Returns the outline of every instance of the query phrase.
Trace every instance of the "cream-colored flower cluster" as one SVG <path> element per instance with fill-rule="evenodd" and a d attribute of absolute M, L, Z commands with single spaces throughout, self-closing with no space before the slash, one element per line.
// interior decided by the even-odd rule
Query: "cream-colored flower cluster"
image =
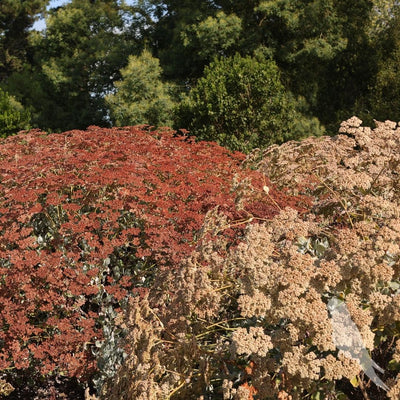
<path fill-rule="evenodd" d="M 231 245 L 220 232 L 230 225 L 227 217 L 215 211 L 208 213 L 203 230 L 214 233 L 213 240 L 201 242 L 197 250 L 177 269 L 160 271 L 146 299 L 129 308 L 125 320 L 130 331 L 127 342 L 130 349 L 126 366 L 107 398 L 116 400 L 123 390 L 133 394 L 128 398 L 155 399 L 219 398 L 228 399 L 278 399 L 332 398 L 340 391 L 346 394 L 350 381 L 357 386 L 361 396 L 377 399 L 398 399 L 400 391 L 399 367 L 400 363 L 400 184 L 400 127 L 394 122 L 376 123 L 375 129 L 362 126 L 358 118 L 354 117 L 342 123 L 339 134 L 334 137 L 310 138 L 267 148 L 258 167 L 276 185 L 289 191 L 294 195 L 302 194 L 311 197 L 312 204 L 308 212 L 302 214 L 291 208 L 284 208 L 271 220 L 250 222 L 239 245 Z M 391 388 L 387 393 L 377 387 L 364 376 L 359 363 L 337 350 L 332 339 L 332 324 L 326 303 L 334 296 L 343 299 L 370 355 L 386 372 L 379 377 Z M 234 183 L 243 190 L 249 185 Z M 132 381 L 127 383 L 128 370 Z"/>

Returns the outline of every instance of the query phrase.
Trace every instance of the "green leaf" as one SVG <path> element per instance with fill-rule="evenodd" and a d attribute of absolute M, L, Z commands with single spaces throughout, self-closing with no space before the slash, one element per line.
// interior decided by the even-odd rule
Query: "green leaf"
<path fill-rule="evenodd" d="M 400 369 L 400 363 L 397 361 L 392 359 L 392 360 L 389 361 L 387 368 L 388 369 L 392 371 L 399 371 Z"/>
<path fill-rule="evenodd" d="M 353 387 L 357 388 L 359 385 L 358 376 L 354 376 L 354 377 L 350 379 L 350 383 L 351 383 Z"/>

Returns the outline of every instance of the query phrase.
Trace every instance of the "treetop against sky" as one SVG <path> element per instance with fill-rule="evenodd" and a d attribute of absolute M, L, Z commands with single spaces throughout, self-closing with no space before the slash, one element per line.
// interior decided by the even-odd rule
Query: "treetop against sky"
<path fill-rule="evenodd" d="M 71 0 L 51 0 L 47 8 L 48 9 L 59 7 L 71 2 Z M 43 18 L 39 20 L 33 25 L 33 29 L 37 30 L 41 30 L 45 29 L 46 26 L 45 19 Z M 128 4 L 132 4 L 136 1 L 134 0 L 126 0 L 127 5 Z"/>

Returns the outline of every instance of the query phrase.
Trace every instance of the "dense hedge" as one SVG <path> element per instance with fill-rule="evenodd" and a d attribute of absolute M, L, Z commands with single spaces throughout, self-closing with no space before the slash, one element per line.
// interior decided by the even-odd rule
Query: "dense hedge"
<path fill-rule="evenodd" d="M 231 152 L 213 143 L 195 142 L 168 129 L 154 131 L 147 126 L 112 129 L 89 128 L 85 131 L 74 131 L 51 135 L 35 130 L 4 139 L 0 145 L 0 303 L 1 308 L 0 349 L 0 371 L 4 372 L 5 380 L 17 386 L 21 371 L 30 377 L 63 376 L 75 377 L 82 382 L 90 382 L 97 373 L 97 386 L 106 377 L 112 376 L 125 356 L 119 341 L 124 332 L 113 323 L 118 309 L 126 304 L 129 296 L 144 295 L 160 270 L 175 267 L 196 248 L 205 214 L 216 207 L 238 222 L 226 235 L 239 238 L 242 223 L 252 218 L 265 218 L 275 215 L 277 202 L 295 204 L 296 199 L 277 192 L 259 198 L 246 206 L 246 198 L 238 199 L 244 178 L 253 180 L 258 188 L 265 184 L 262 174 L 241 168 L 244 154 Z"/>
<path fill-rule="evenodd" d="M 289 140 L 296 140 L 312 135 L 320 135 L 324 133 L 324 129 L 316 118 L 307 117 L 307 107 L 304 99 L 297 98 L 284 87 L 279 69 L 276 63 L 265 54 L 263 50 L 256 51 L 253 57 L 242 57 L 238 54 L 232 57 L 223 57 L 216 59 L 204 69 L 204 76 L 200 78 L 195 86 L 177 107 L 176 112 L 176 127 L 186 127 L 193 134 L 200 139 L 217 141 L 222 146 L 247 153 L 256 148 L 262 148 L 275 143 L 282 143 Z"/>

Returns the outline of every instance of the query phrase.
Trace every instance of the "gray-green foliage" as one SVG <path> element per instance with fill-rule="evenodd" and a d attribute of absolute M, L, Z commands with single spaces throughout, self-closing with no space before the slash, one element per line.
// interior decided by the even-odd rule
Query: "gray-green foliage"
<path fill-rule="evenodd" d="M 309 118 L 299 111 L 306 108 L 305 100 L 298 100 L 289 92 L 285 88 L 281 81 L 280 72 L 274 61 L 266 58 L 262 51 L 258 51 L 254 57 L 236 55 L 232 57 L 217 59 L 205 68 L 204 76 L 198 80 L 197 84 L 178 108 L 177 113 L 177 126 L 186 128 L 199 139 L 216 141 L 230 149 L 247 152 L 256 147 L 265 147 L 274 143 L 278 143 L 311 135 L 318 135 L 322 133 L 323 129 L 315 118 Z"/>
<path fill-rule="evenodd" d="M 13 134 L 18 133 L 18 131 L 30 128 L 30 115 L 29 111 L 25 110 L 21 104 L 12 96 L 11 96 L 6 92 L 0 89 L 0 137 L 4 137 Z"/>
<path fill-rule="evenodd" d="M 118 126 L 128 125 L 147 124 L 156 126 L 167 125 L 171 125 L 171 114 L 174 104 L 170 94 L 171 86 L 165 83 L 161 79 L 162 70 L 157 59 L 153 57 L 149 51 L 145 50 L 140 56 L 130 56 L 127 66 L 121 70 L 122 80 L 114 83 L 115 89 L 115 93 L 106 96 L 106 102 L 109 108 L 111 119 L 114 124 Z"/>

